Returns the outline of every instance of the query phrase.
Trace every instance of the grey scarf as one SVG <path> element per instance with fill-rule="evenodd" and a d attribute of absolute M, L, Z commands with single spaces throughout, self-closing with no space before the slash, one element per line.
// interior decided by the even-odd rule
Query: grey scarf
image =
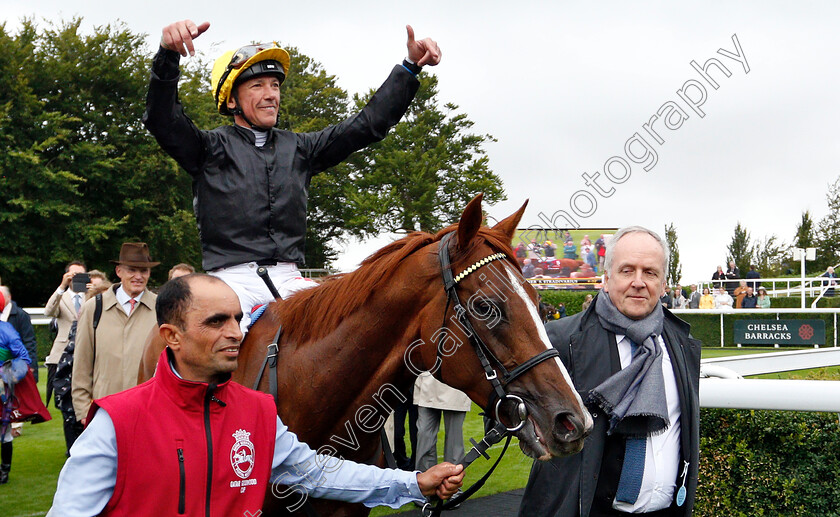
<path fill-rule="evenodd" d="M 629 337 L 637 346 L 630 364 L 604 381 L 590 392 L 589 401 L 598 405 L 610 418 L 608 434 L 615 432 L 631 437 L 643 437 L 663 433 L 670 425 L 667 408 L 662 370 L 662 352 L 654 339 L 663 331 L 664 312 L 660 304 L 647 316 L 640 320 L 633 320 L 621 313 L 612 303 L 607 293 L 601 293 L 596 299 L 595 311 L 601 324 L 606 330 Z"/>

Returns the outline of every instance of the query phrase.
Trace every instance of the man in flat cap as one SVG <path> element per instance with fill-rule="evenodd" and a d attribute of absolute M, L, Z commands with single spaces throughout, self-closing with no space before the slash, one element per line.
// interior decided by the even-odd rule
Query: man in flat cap
<path fill-rule="evenodd" d="M 127 242 L 122 245 L 118 260 L 112 261 L 120 281 L 101 294 L 86 301 L 82 307 L 78 322 L 72 380 L 72 398 L 77 420 L 84 424 L 92 401 L 135 386 L 137 381 L 137 374 L 146 338 L 156 323 L 155 309 L 156 295 L 147 289 L 151 268 L 157 266 L 160 262 L 152 261 L 147 244 L 140 242 Z"/>

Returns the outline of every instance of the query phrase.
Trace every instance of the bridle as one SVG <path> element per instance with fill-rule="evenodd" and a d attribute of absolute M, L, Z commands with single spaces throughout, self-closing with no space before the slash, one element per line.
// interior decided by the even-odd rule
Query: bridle
<path fill-rule="evenodd" d="M 485 378 L 493 387 L 484 413 L 495 420 L 495 426 L 487 432 L 481 442 L 477 443 L 470 438 L 473 447 L 460 463 L 466 468 L 481 455 L 490 460 L 486 450 L 507 436 L 507 441 L 501 454 L 489 471 L 479 481 L 459 495 L 444 503 L 440 500 L 433 508 L 430 502 L 423 508 L 426 515 L 439 515 L 441 511 L 451 509 L 459 505 L 481 487 L 498 464 L 507 449 L 511 436 L 525 425 L 528 417 L 528 410 L 522 398 L 505 390 L 507 385 L 540 363 L 552 358 L 559 357 L 559 352 L 553 347 L 541 352 L 522 363 L 509 370 L 504 365 L 487 346 L 475 330 L 468 315 L 468 311 L 461 302 L 457 290 L 458 283 L 491 262 L 504 259 L 508 256 L 504 253 L 498 253 L 485 257 L 474 263 L 457 275 L 453 275 L 449 251 L 449 243 L 454 233 L 448 233 L 440 241 L 438 255 L 447 303 L 444 312 L 444 322 L 441 328 L 446 330 L 446 319 L 451 304 L 462 329 L 468 337 L 485 372 Z M 509 399 L 516 403 L 516 415 L 520 421 L 508 427 L 501 422 L 499 411 L 502 402 Z M 437 345 L 437 364 L 441 363 L 441 347 Z"/>
<path fill-rule="evenodd" d="M 502 452 L 488 471 L 472 486 L 445 502 L 426 503 L 423 508 L 424 515 L 439 516 L 442 511 L 454 509 L 482 487 L 498 465 L 506 452 L 513 434 L 524 426 L 528 417 L 528 411 L 523 398 L 505 391 L 507 385 L 543 361 L 560 356 L 555 347 L 547 349 L 509 370 L 504 365 L 487 346 L 475 330 L 468 315 L 468 311 L 461 302 L 457 290 L 458 283 L 489 263 L 507 258 L 506 253 L 496 253 L 483 258 L 469 266 L 457 275 L 453 275 L 448 245 L 454 233 L 448 233 L 440 240 L 438 254 L 444 290 L 447 298 L 441 329 L 447 329 L 446 323 L 451 305 L 454 310 L 459 324 L 472 345 L 485 373 L 485 377 L 493 387 L 484 412 L 496 422 L 478 443 L 471 438 L 472 448 L 459 463 L 465 468 L 481 456 L 489 460 L 487 449 L 506 438 Z M 270 392 L 277 401 L 277 345 L 283 330 L 282 325 L 278 329 L 272 342 L 268 347 L 266 356 L 253 387 L 258 389 L 263 374 L 268 366 L 270 385 Z M 499 410 L 502 402 L 509 399 L 516 403 L 516 414 L 520 421 L 511 427 L 504 426 L 499 417 Z M 275 296 L 280 298 L 265 269 L 261 267 L 258 272 Z M 317 515 L 308 500 L 303 509 L 308 515 Z M 390 454 L 388 443 L 383 434 L 383 448 L 387 458 Z M 436 345 L 437 353 L 436 365 L 442 360 L 441 347 Z"/>

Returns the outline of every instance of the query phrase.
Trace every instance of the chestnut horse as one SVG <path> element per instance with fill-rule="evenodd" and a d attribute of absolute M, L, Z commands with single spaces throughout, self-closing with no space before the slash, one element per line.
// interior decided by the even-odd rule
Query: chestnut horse
<path fill-rule="evenodd" d="M 487 408 L 493 390 L 465 328 L 459 323 L 444 287 L 439 253 L 443 237 L 454 234 L 445 240 L 459 299 L 466 302 L 467 318 L 501 371 L 512 370 L 552 347 L 537 313 L 538 296 L 521 275 L 510 245 L 525 206 L 492 228 L 482 227 L 481 195 L 468 204 L 458 224 L 433 235 L 418 231 L 392 243 L 367 258 L 355 272 L 329 277 L 320 286 L 299 292 L 279 303 L 272 303 L 248 333 L 240 349 L 239 365 L 232 379 L 252 387 L 260 376 L 259 390 L 269 391 L 268 369 L 264 365 L 267 345 L 271 343 L 280 324 L 284 327 L 277 354 L 278 415 L 288 427 L 313 448 L 359 462 L 378 463 L 382 457 L 379 429 L 395 404 L 409 397 L 417 373 L 430 368 L 441 381 L 464 392 L 481 407 Z M 559 359 L 554 357 L 534 364 L 504 388 L 507 393 L 520 397 L 528 411 L 522 426 L 516 432 L 522 452 L 541 461 L 579 451 L 593 423 Z M 268 494 L 263 515 L 287 515 L 303 496 L 290 490 Z M 319 515 L 368 515 L 368 509 L 359 504 L 312 500 Z M 500 419 L 512 428 L 519 422 L 513 407 L 501 404 Z M 159 348 L 145 355 L 155 359 Z"/>

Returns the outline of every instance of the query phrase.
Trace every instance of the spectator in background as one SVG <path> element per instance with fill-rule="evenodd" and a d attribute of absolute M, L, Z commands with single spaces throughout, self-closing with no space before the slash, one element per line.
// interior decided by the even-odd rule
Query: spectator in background
<path fill-rule="evenodd" d="M 665 287 L 664 293 L 659 300 L 663 307 L 670 309 L 673 307 L 673 302 L 671 294 L 671 287 Z"/>
<path fill-rule="evenodd" d="M 605 256 L 606 251 L 605 234 L 601 234 L 595 243 L 596 254 L 598 259 L 598 271 L 603 272 Z"/>
<path fill-rule="evenodd" d="M 672 308 L 677 309 L 685 309 L 686 299 L 683 294 L 681 286 L 677 285 L 675 289 L 672 292 Z"/>
<path fill-rule="evenodd" d="M 556 307 L 557 309 L 557 315 L 555 319 L 557 319 L 564 318 L 568 316 L 565 306 L 565 304 L 561 302 L 558 302 Z"/>
<path fill-rule="evenodd" d="M 584 258 L 584 262 L 592 268 L 593 272 L 601 271 L 598 268 L 598 259 L 595 248 L 590 246 Z"/>
<path fill-rule="evenodd" d="M 748 286 L 745 294 L 740 301 L 740 308 L 746 309 L 757 308 L 757 298 L 755 295 L 752 287 Z"/>
<path fill-rule="evenodd" d="M 583 312 L 587 310 L 591 304 L 593 299 L 593 295 L 591 294 L 587 294 L 583 302 L 582 303 L 581 312 Z"/>
<path fill-rule="evenodd" d="M 828 278 L 828 280 L 823 281 L 823 285 L 829 286 L 824 295 L 826 297 L 833 297 L 835 294 L 836 276 L 835 277 L 834 267 L 829 266 L 826 271 L 822 276 L 823 277 Z"/>
<path fill-rule="evenodd" d="M 764 287 L 759 287 L 758 294 L 756 302 L 757 308 L 766 309 L 771 307 L 771 301 Z"/>
<path fill-rule="evenodd" d="M 38 379 L 38 364 L 37 343 L 34 330 L 29 314 L 23 310 L 13 301 L 11 290 L 6 286 L 0 286 L 0 292 L 5 298 L 5 306 L 0 314 L 0 321 L 5 321 L 11 324 L 13 328 L 17 331 L 27 351 L 30 365 L 32 369 L 34 378 L 37 383 Z"/>
<path fill-rule="evenodd" d="M 715 309 L 715 298 L 711 295 L 710 290 L 707 286 L 703 290 L 703 294 L 700 299 L 699 304 L 699 309 Z"/>
<path fill-rule="evenodd" d="M 465 452 L 463 434 L 463 426 L 466 415 L 472 405 L 468 395 L 437 380 L 428 371 L 420 374 L 415 381 L 413 399 L 418 408 L 417 433 L 417 448 L 415 469 L 423 473 L 437 463 L 437 439 L 442 416 L 445 429 L 444 448 L 444 461 L 456 463 L 463 459 Z"/>
<path fill-rule="evenodd" d="M 585 234 L 581 240 L 581 246 L 587 245 L 585 246 L 590 246 L 593 244 L 592 243 L 588 234 Z"/>
<path fill-rule="evenodd" d="M 751 281 L 748 282 L 748 286 L 752 288 L 755 293 L 760 285 L 760 282 L 757 282 L 754 280 L 760 278 L 760 274 L 756 270 L 756 266 L 751 264 L 750 269 L 746 274 L 746 278 Z"/>
<path fill-rule="evenodd" d="M 717 270 L 712 274 L 712 280 L 714 281 L 713 286 L 716 288 L 722 287 L 726 279 L 726 275 L 723 270 L 722 266 L 717 266 Z"/>
<path fill-rule="evenodd" d="M 527 256 L 527 248 L 524 242 L 520 242 L 514 250 L 515 255 L 521 267 L 523 264 L 523 262 Z"/>
<path fill-rule="evenodd" d="M 11 388 L 25 374 L 19 371 L 14 372 L 12 366 L 6 366 L 3 373 L 7 373 L 0 382 L 0 434 L 0 485 L 8 482 L 11 466 L 13 448 L 12 441 L 14 436 L 10 422 L 12 407 Z M 27 351 L 18 333 L 9 322 L 0 322 L 0 364 L 7 361 L 22 360 L 26 363 L 31 364 Z M 0 311 L 5 310 L 6 304 L 5 296 L 0 293 Z M 26 372 L 26 365 L 22 364 L 22 371 Z"/>
<path fill-rule="evenodd" d="M 146 243 L 130 242 L 122 245 L 115 269 L 117 275 L 121 281 L 104 292 L 102 298 L 102 311 L 97 329 L 93 330 L 94 298 L 85 302 L 78 323 L 72 374 L 72 397 L 77 420 L 85 424 L 89 408 L 93 399 L 97 399 L 135 386 L 144 344 L 151 330 L 156 324 L 155 308 L 156 294 L 146 289 L 151 269 L 160 263 L 152 261 Z"/>
<path fill-rule="evenodd" d="M 418 407 L 411 399 L 407 398 L 405 400 L 397 404 L 394 409 L 394 446 L 393 453 L 397 468 L 404 470 L 413 471 L 416 460 Z M 411 450 L 410 456 L 407 452 L 405 443 L 406 421 L 406 416 L 408 416 L 408 423 L 409 439 Z"/>
<path fill-rule="evenodd" d="M 76 418 L 72 400 L 72 372 L 78 321 L 72 322 L 68 335 L 68 339 L 64 351 L 59 358 L 53 381 L 56 407 L 62 412 L 66 451 L 66 456 L 70 457 L 70 450 L 75 442 L 84 430 L 84 426 Z M 88 273 L 91 278 L 91 283 L 85 294 L 85 301 L 108 290 L 111 284 L 100 271 L 93 270 Z"/>
<path fill-rule="evenodd" d="M 182 276 L 190 274 L 195 273 L 195 269 L 192 265 L 185 263 L 179 263 L 174 266 L 169 270 L 168 275 L 168 280 Z"/>
<path fill-rule="evenodd" d="M 688 309 L 696 309 L 700 308 L 700 303 L 701 295 L 697 288 L 697 284 L 692 284 L 690 287 L 690 294 L 688 300 Z"/>
<path fill-rule="evenodd" d="M 736 287 L 739 284 L 735 281 L 741 278 L 741 274 L 739 269 L 736 265 L 734 261 L 730 260 L 725 276 L 727 281 L 726 284 L 726 289 L 728 293 L 732 296 Z"/>
<path fill-rule="evenodd" d="M 58 331 L 49 353 L 45 360 L 48 378 L 47 383 L 47 404 L 49 404 L 50 394 L 54 387 L 56 368 L 68 344 L 68 339 L 73 323 L 77 321 L 82 305 L 85 300 L 85 293 L 88 289 L 87 284 L 84 292 L 76 292 L 70 289 L 73 277 L 77 274 L 86 272 L 86 265 L 80 261 L 72 261 L 65 266 L 61 282 L 46 304 L 44 311 L 45 316 L 52 317 L 57 324 Z M 64 430 L 65 441 L 68 450 L 77 434 L 72 427 L 73 422 L 64 419 Z M 89 275 L 92 283 L 94 277 Z M 58 407 L 58 399 L 56 398 L 56 407 Z"/>
<path fill-rule="evenodd" d="M 735 308 L 742 308 L 742 303 L 743 299 L 746 295 L 748 290 L 747 283 L 745 280 L 741 280 L 738 286 L 733 293 L 735 300 Z"/>
<path fill-rule="evenodd" d="M 560 315 L 558 310 L 555 306 L 548 304 L 541 303 L 540 313 L 542 317 L 543 323 L 560 318 Z"/>
<path fill-rule="evenodd" d="M 564 254 L 564 258 L 571 259 L 577 259 L 577 249 L 573 241 L 571 240 L 565 242 L 563 250 Z"/>
<path fill-rule="evenodd" d="M 528 278 L 533 278 L 535 275 L 535 268 L 530 258 L 526 258 L 523 262 L 522 271 L 523 276 L 527 279 Z"/>
<path fill-rule="evenodd" d="M 105 287 L 106 288 L 112 285 L 106 274 L 98 270 L 94 269 L 89 271 L 88 274 L 90 276 L 91 282 L 88 286 L 88 293 L 95 288 Z"/>
<path fill-rule="evenodd" d="M 77 320 L 84 298 L 84 292 L 75 292 L 69 289 L 73 278 L 76 274 L 87 272 L 84 262 L 78 261 L 72 261 L 65 266 L 63 275 L 60 284 L 45 305 L 44 312 L 45 316 L 54 318 L 57 324 L 58 332 L 50 351 L 45 360 L 48 377 L 48 394 L 52 383 L 56 366 L 67 344 L 68 335 L 73 322 Z"/>
<path fill-rule="evenodd" d="M 733 298 L 727 291 L 724 287 L 718 288 L 718 293 L 715 297 L 715 308 L 725 310 L 731 310 L 733 307 Z"/>
<path fill-rule="evenodd" d="M 543 246 L 544 253 L 546 258 L 555 258 L 557 245 L 550 240 L 546 240 Z"/>

